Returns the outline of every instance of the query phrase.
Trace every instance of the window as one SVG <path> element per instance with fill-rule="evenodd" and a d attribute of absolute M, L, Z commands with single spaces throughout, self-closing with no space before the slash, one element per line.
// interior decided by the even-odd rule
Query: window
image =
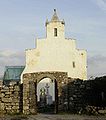
<path fill-rule="evenodd" d="M 57 34 L 57 28 L 54 28 L 54 35 L 56 38 Z"/>
<path fill-rule="evenodd" d="M 75 68 L 75 62 L 71 63 L 73 64 L 73 68 Z"/>

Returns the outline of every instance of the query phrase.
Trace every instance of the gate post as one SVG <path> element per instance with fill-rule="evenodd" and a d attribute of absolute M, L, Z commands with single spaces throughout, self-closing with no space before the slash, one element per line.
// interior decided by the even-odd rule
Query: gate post
<path fill-rule="evenodd" d="M 36 88 L 31 74 L 29 73 L 25 74 L 23 76 L 23 114 L 37 114 L 37 110 L 36 99 Z"/>
<path fill-rule="evenodd" d="M 36 95 L 36 86 L 34 82 L 35 81 L 29 81 L 29 104 L 30 114 L 37 114 L 37 101 L 36 98 L 37 100 Z"/>

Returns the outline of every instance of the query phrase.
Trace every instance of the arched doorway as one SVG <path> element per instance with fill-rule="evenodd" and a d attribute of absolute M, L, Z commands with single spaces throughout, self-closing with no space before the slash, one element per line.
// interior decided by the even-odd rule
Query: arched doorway
<path fill-rule="evenodd" d="M 54 80 L 49 77 L 45 77 L 41 79 L 37 84 L 37 102 L 38 112 L 43 113 L 54 113 L 56 104 L 56 91 L 55 93 L 56 89 L 56 81 Z"/>
<path fill-rule="evenodd" d="M 55 100 L 54 110 L 51 112 L 56 113 L 59 111 L 61 111 L 62 107 L 62 102 L 60 101 L 62 101 L 61 97 L 62 93 L 62 82 L 66 81 L 68 77 L 67 73 L 65 72 L 37 72 L 35 73 L 27 73 L 23 75 L 23 113 L 26 114 L 37 114 L 38 110 L 37 99 L 37 86 L 40 82 L 41 81 L 44 79 L 45 80 L 44 78 L 50 78 L 53 83 L 54 81 L 55 88 L 54 92 Z"/>

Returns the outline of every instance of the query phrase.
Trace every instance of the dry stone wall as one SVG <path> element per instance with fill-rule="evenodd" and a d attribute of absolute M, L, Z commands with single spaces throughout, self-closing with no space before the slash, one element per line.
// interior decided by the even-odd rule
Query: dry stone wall
<path fill-rule="evenodd" d="M 66 85 L 64 86 L 62 90 L 62 94 L 61 98 L 64 100 L 62 100 L 63 102 L 63 107 L 62 111 L 66 111 L 67 113 L 67 111 L 73 113 L 78 113 L 82 114 L 80 113 L 95 114 L 99 114 L 99 111 L 102 110 L 106 110 L 106 77 L 102 77 L 98 78 L 95 78 L 95 80 L 91 80 L 85 81 L 79 79 L 73 80 L 75 81 L 70 82 Z"/>
<path fill-rule="evenodd" d="M 0 80 L 0 86 L 1 88 L 3 84 L 3 80 Z"/>
<path fill-rule="evenodd" d="M 30 73 L 24 74 L 23 79 L 23 84 L 22 84 L 11 82 L 9 86 L 0 85 L 0 113 L 9 114 L 17 114 L 21 113 L 26 114 L 37 114 L 38 110 L 37 105 L 37 85 L 42 79 L 46 77 L 51 79 L 51 80 L 55 81 L 55 106 L 54 113 L 60 112 L 62 111 L 66 112 L 81 113 L 99 113 L 98 111 L 106 109 L 106 77 L 97 78 L 94 80 L 83 81 L 83 80 L 69 78 L 65 72 L 40 72 L 38 73 Z"/>
<path fill-rule="evenodd" d="M 16 114 L 21 112 L 22 110 L 22 86 L 17 84 L 12 84 L 8 86 L 1 86 L 0 89 L 0 113 L 12 114 Z"/>

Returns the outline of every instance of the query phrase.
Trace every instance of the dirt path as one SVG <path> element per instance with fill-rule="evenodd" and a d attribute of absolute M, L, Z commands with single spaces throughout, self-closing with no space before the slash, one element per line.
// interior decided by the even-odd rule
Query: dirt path
<path fill-rule="evenodd" d="M 15 116 L 2 116 L 1 115 L 0 120 L 106 120 L 106 116 L 93 116 L 79 115 L 57 115 L 43 114 L 39 114 L 37 115 L 33 115 L 27 116 L 23 115 L 19 116 L 21 115 Z"/>

